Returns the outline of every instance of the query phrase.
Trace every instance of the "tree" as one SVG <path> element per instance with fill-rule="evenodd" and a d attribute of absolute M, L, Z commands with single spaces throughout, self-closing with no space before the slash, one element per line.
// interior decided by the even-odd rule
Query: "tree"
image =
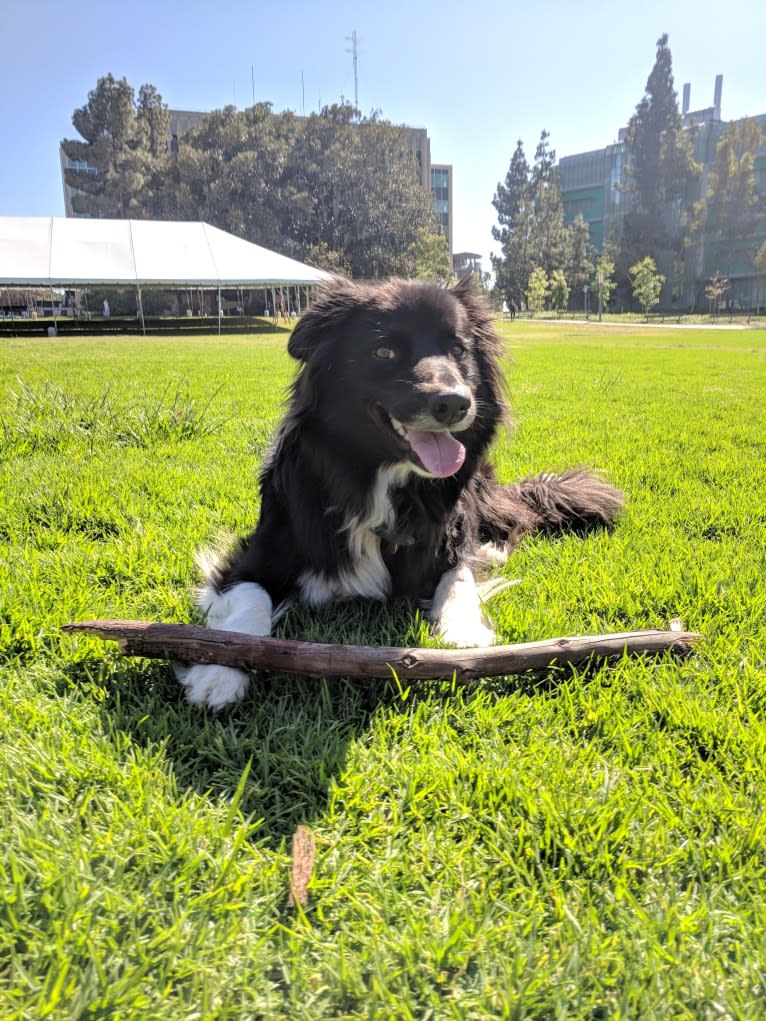
<path fill-rule="evenodd" d="M 492 227 L 493 238 L 501 243 L 501 257 L 491 256 L 496 279 L 496 288 L 509 303 L 513 299 L 520 303 L 526 293 L 529 276 L 533 267 L 530 258 L 529 243 L 533 206 L 529 177 L 530 169 L 524 153 L 522 140 L 518 140 L 504 183 L 498 183 L 493 203 L 497 211 L 500 227 Z"/>
<path fill-rule="evenodd" d="M 759 203 L 756 187 L 754 153 L 763 147 L 766 139 L 757 121 L 753 119 L 744 119 L 728 124 L 716 147 L 716 155 L 710 170 L 708 180 L 708 233 L 723 242 L 724 267 L 728 275 L 732 273 L 736 245 L 751 234 L 764 217 L 763 202 Z"/>
<path fill-rule="evenodd" d="M 641 305 L 644 315 L 648 318 L 649 310 L 658 303 L 663 284 L 665 280 L 664 276 L 656 272 L 656 265 L 653 258 L 647 256 L 629 268 L 628 272 L 633 286 L 633 293 Z"/>
<path fill-rule="evenodd" d="M 720 311 L 721 303 L 723 296 L 728 288 L 729 284 L 728 279 L 724 278 L 723 279 L 717 271 L 714 275 L 707 283 L 705 289 L 705 293 L 710 305 L 710 315 L 713 319 Z"/>
<path fill-rule="evenodd" d="M 498 289 L 508 301 L 515 298 L 518 302 L 527 292 L 531 273 L 535 267 L 542 267 L 546 275 L 567 264 L 570 244 L 561 199 L 555 151 L 550 148 L 548 131 L 543 130 L 536 150 L 534 163 L 531 169 L 526 159 L 521 139 L 517 143 L 504 184 L 498 184 L 493 203 L 498 213 L 499 227 L 493 227 L 493 237 L 502 245 L 502 256 L 492 258 Z"/>
<path fill-rule="evenodd" d="M 590 230 L 582 214 L 578 213 L 568 228 L 567 262 L 565 268 L 566 276 L 572 291 L 577 295 L 582 294 L 593 273 L 593 247 L 590 236 Z"/>
<path fill-rule="evenodd" d="M 549 147 L 549 132 L 543 129 L 535 154 L 535 160 L 531 173 L 530 183 L 534 212 L 530 233 L 530 249 L 533 266 L 541 266 L 549 276 L 555 268 L 565 265 L 568 258 L 568 233 L 564 223 L 564 214 L 560 191 L 558 171 L 556 167 L 556 152 Z"/>
<path fill-rule="evenodd" d="M 622 188 L 628 201 L 623 224 L 623 266 L 634 260 L 644 252 L 652 252 L 666 272 L 666 280 L 679 277 L 677 263 L 689 241 L 689 230 L 692 214 L 690 201 L 700 168 L 693 160 L 693 132 L 684 129 L 674 85 L 671 54 L 666 33 L 658 40 L 655 64 L 648 78 L 644 95 L 630 120 L 625 137 L 627 155 L 626 180 Z"/>
<path fill-rule="evenodd" d="M 566 309 L 569 298 L 570 289 L 564 273 L 561 269 L 557 269 L 552 272 L 550 283 L 550 298 L 552 308 L 558 311 Z"/>
<path fill-rule="evenodd" d="M 605 246 L 600 255 L 595 267 L 593 288 L 599 300 L 599 311 L 608 306 L 616 286 L 616 281 L 612 278 L 615 271 L 615 263 L 611 246 Z"/>
<path fill-rule="evenodd" d="M 74 111 L 72 122 L 82 140 L 62 140 L 63 154 L 78 167 L 65 169 L 65 180 L 74 191 L 72 200 L 74 211 L 82 215 L 122 218 L 141 215 L 151 210 L 155 174 L 163 157 L 169 114 L 154 86 L 141 86 L 137 105 L 134 90 L 124 78 L 119 81 L 109 74 L 99 80 L 84 106 Z"/>
<path fill-rule="evenodd" d="M 425 229 L 421 229 L 417 232 L 415 240 L 410 247 L 413 263 L 413 275 L 418 279 L 435 283 L 448 284 L 453 278 L 451 259 L 446 239 L 441 232 L 434 234 Z"/>
<path fill-rule="evenodd" d="M 533 269 L 529 278 L 527 292 L 527 300 L 529 308 L 532 314 L 538 313 L 543 310 L 550 286 L 548 278 L 544 269 L 538 266 Z"/>
<path fill-rule="evenodd" d="M 403 130 L 377 117 L 363 118 L 347 103 L 335 104 L 302 119 L 287 111 L 276 115 L 265 102 L 239 112 L 232 107 L 212 113 L 198 130 L 188 133 L 175 160 L 173 185 L 167 196 L 167 211 L 192 209 L 216 225 L 262 245 L 301 258 L 317 257 L 325 266 L 367 277 L 410 272 L 411 247 L 419 230 L 436 230 L 429 194 L 420 184 Z"/>
<path fill-rule="evenodd" d="M 430 192 L 421 186 L 414 155 L 406 144 L 406 130 L 374 114 L 364 118 L 349 103 L 334 104 L 304 119 L 289 111 L 274 114 L 269 103 L 259 103 L 241 112 L 230 106 L 210 113 L 199 127 L 185 134 L 178 151 L 166 152 L 167 111 L 154 85 L 141 86 L 137 102 L 131 86 L 110 76 L 100 80 L 85 107 L 75 112 L 73 122 L 85 141 L 63 142 L 66 154 L 93 169 L 67 170 L 67 182 L 84 193 L 75 197 L 75 211 L 86 215 L 163 217 L 170 219 L 202 219 L 246 239 L 303 260 L 312 254 L 340 270 L 347 268 L 357 276 L 405 275 L 412 269 L 411 247 L 419 231 L 438 232 Z"/>
<path fill-rule="evenodd" d="M 306 261 L 311 265 L 336 275 L 351 277 L 351 268 L 343 253 L 331 250 L 324 241 L 310 247 L 306 256 Z"/>

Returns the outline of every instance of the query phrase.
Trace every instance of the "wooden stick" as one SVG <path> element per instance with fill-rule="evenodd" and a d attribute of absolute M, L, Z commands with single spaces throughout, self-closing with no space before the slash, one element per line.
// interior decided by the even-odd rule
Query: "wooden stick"
<path fill-rule="evenodd" d="M 61 629 L 66 632 L 91 634 L 103 639 L 116 641 L 125 655 L 172 659 L 190 663 L 209 663 L 317 677 L 390 678 L 393 672 L 402 679 L 450 679 L 454 675 L 461 681 L 481 677 L 520 673 L 557 664 L 576 664 L 593 657 L 601 659 L 619 657 L 625 654 L 657 653 L 670 649 L 687 651 L 690 644 L 701 639 L 702 635 L 681 630 L 647 630 L 588 636 L 561 637 L 528 643 L 459 649 L 440 649 L 335 645 L 248 635 L 185 624 L 168 624 L 123 620 L 96 620 L 68 624 Z"/>

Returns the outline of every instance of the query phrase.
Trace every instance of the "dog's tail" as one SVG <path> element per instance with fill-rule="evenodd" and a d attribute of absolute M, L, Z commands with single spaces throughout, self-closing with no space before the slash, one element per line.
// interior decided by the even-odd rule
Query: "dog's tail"
<path fill-rule="evenodd" d="M 604 480 L 599 474 L 583 469 L 571 469 L 560 474 L 545 473 L 508 485 L 492 484 L 484 504 L 488 511 L 482 529 L 488 541 L 515 544 L 525 534 L 540 532 L 554 534 L 568 531 L 583 534 L 595 529 L 612 527 L 624 504 L 623 494 Z"/>

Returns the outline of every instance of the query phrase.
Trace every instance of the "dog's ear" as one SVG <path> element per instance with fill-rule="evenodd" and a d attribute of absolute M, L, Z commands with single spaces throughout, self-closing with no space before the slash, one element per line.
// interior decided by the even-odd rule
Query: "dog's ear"
<path fill-rule="evenodd" d="M 451 292 L 463 306 L 469 309 L 473 309 L 482 305 L 482 300 L 476 290 L 475 285 L 471 276 L 467 275 L 459 280 L 451 289 Z"/>
<path fill-rule="evenodd" d="M 301 361 L 307 361 L 313 352 L 327 335 L 340 329 L 356 305 L 356 289 L 354 284 L 342 277 L 336 277 L 330 282 L 320 287 L 312 304 L 296 324 L 288 343 L 288 354 Z"/>
<path fill-rule="evenodd" d="M 307 360 L 311 351 L 315 346 L 317 341 L 323 330 L 321 320 L 314 305 L 303 314 L 294 328 L 287 345 L 288 352 L 293 358 L 303 361 Z"/>

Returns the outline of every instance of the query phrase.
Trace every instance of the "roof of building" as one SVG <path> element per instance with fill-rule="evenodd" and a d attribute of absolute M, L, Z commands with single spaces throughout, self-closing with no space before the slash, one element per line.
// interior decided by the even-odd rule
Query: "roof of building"
<path fill-rule="evenodd" d="M 90 285 L 160 287 L 249 287 L 279 285 L 313 285 L 329 278 L 325 272 L 242 239 L 203 222 L 37 217 L 0 217 L 0 286 L 35 286 L 84 287 Z"/>

